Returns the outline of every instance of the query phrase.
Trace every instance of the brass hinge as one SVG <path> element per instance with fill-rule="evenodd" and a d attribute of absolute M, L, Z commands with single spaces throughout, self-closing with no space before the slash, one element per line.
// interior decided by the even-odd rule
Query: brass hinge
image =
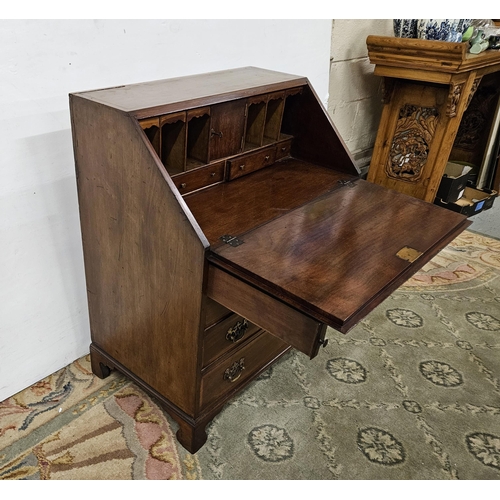
<path fill-rule="evenodd" d="M 244 243 L 243 240 L 238 239 L 238 238 L 231 235 L 224 235 L 220 237 L 220 240 L 229 245 L 235 247 L 240 245 Z"/>
<path fill-rule="evenodd" d="M 343 186 L 346 186 L 352 188 L 355 186 L 353 182 L 350 180 L 340 180 L 337 182 Z"/>

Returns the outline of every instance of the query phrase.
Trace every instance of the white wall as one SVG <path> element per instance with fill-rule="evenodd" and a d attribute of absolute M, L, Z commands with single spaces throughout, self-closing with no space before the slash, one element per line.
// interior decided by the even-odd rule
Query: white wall
<path fill-rule="evenodd" d="M 215 20 L 137 21 L 33 20 L 0 20 L 0 402 L 8 397 L 87 353 L 90 340 L 68 105 L 68 93 L 130 83 L 251 65 L 307 76 L 324 102 L 328 100 L 328 90 L 331 20 L 245 21 Z"/>

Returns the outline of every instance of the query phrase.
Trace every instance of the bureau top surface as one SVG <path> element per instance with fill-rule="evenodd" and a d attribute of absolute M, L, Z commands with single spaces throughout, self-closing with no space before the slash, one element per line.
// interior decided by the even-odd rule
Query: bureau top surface
<path fill-rule="evenodd" d="M 235 69 L 141 83 L 120 86 L 83 92 L 77 92 L 72 94 L 129 112 L 169 105 L 182 104 L 187 107 L 208 103 L 211 97 L 213 102 L 252 94 L 261 91 L 266 92 L 296 85 L 302 85 L 307 82 L 306 78 L 294 75 L 252 67 Z"/>

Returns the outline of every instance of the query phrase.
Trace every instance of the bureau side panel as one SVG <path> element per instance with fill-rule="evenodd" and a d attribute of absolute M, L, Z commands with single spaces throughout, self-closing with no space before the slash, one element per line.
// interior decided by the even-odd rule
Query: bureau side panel
<path fill-rule="evenodd" d="M 129 370 L 188 414 L 194 415 L 196 402 L 197 372 L 204 257 L 204 246 L 166 180 L 132 118 L 124 113 L 72 95 L 70 101 L 87 287 L 92 341 Z"/>

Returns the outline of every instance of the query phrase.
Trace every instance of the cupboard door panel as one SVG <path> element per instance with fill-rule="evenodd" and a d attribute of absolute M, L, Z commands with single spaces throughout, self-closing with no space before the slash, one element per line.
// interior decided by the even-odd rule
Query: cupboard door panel
<path fill-rule="evenodd" d="M 230 101 L 212 106 L 211 111 L 210 150 L 210 161 L 240 153 L 242 150 L 242 144 L 245 122 L 245 100 Z"/>

